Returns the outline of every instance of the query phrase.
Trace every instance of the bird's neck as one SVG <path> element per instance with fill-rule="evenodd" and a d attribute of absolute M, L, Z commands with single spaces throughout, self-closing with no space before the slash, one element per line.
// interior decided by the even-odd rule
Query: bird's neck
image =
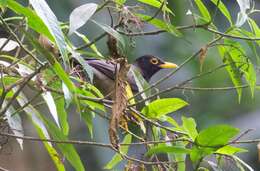
<path fill-rule="evenodd" d="M 137 65 L 139 64 L 134 64 L 132 65 L 134 68 L 135 69 L 140 72 L 140 73 L 147 82 L 149 82 L 153 74 L 149 73 L 147 70 L 143 70 L 139 68 L 141 67 Z"/>

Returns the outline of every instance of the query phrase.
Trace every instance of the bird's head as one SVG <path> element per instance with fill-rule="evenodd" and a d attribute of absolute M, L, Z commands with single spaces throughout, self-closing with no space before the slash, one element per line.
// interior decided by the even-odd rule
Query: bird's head
<path fill-rule="evenodd" d="M 148 81 L 149 81 L 152 76 L 161 69 L 168 68 L 176 68 L 179 66 L 173 63 L 167 62 L 166 62 L 159 58 L 151 55 L 145 55 L 136 59 L 134 63 L 135 67 L 137 67 L 144 78 Z"/>

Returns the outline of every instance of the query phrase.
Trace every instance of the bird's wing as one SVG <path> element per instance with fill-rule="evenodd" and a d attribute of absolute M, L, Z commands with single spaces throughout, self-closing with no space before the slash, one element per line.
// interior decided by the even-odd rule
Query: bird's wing
<path fill-rule="evenodd" d="M 114 64 L 111 62 L 103 60 L 92 59 L 88 59 L 86 60 L 89 65 L 105 75 L 106 76 L 112 80 L 115 80 L 115 64 Z M 137 92 L 138 90 L 138 88 L 135 82 L 133 75 L 129 72 L 127 76 L 128 78 L 128 83 L 129 83 L 131 87 L 133 92 Z"/>
<path fill-rule="evenodd" d="M 86 60 L 89 65 L 105 75 L 112 80 L 115 80 L 115 64 L 112 63 L 108 61 L 102 60 L 90 59 L 88 59 Z"/>

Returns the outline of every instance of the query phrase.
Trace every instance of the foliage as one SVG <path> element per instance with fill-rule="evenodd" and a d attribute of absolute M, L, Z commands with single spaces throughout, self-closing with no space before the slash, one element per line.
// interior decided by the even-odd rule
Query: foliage
<path fill-rule="evenodd" d="M 260 45 L 260 29 L 250 14 L 259 11 L 254 9 L 249 1 L 237 1 L 240 8 L 236 21 L 232 18 L 229 10 L 221 0 L 211 0 L 214 10 L 208 8 L 206 1 L 200 0 L 192 0 L 191 9 L 185 18 L 195 21 L 186 26 L 175 26 L 171 20 L 175 16 L 174 9 L 169 8 L 167 0 L 136 0 L 135 4 L 146 10 L 138 10 L 128 4 L 126 0 L 105 1 L 101 4 L 87 3 L 74 9 L 70 16 L 68 23 L 61 23 L 57 18 L 45 0 L 30 0 L 28 5 L 24 6 L 13 0 L 1 0 L 0 5 L 3 13 L 0 18 L 2 27 L 11 37 L 0 38 L 0 67 L 1 71 L 0 90 L 0 122 L 7 122 L 13 131 L 13 135 L 0 130 L 0 135 L 5 136 L 15 137 L 22 149 L 24 136 L 22 128 L 21 112 L 24 111 L 31 122 L 58 170 L 65 170 L 65 165 L 62 161 L 63 155 L 76 171 L 89 168 L 83 164 L 73 144 L 85 144 L 78 141 L 69 141 L 70 131 L 67 109 L 74 105 L 88 128 L 92 138 L 95 127 L 92 120 L 97 113 L 105 118 L 106 107 L 115 109 L 121 107 L 115 122 L 109 126 L 113 130 L 119 129 L 116 122 L 128 122 L 122 119 L 124 112 L 132 114 L 141 131 L 130 131 L 127 126 L 120 125 L 120 131 L 113 131 L 114 136 L 110 136 L 111 144 L 102 144 L 91 142 L 84 143 L 109 148 L 116 152 L 115 156 L 106 164 L 105 169 L 114 169 L 118 163 L 124 160 L 129 161 L 125 168 L 130 170 L 134 166 L 144 169 L 151 165 L 153 170 L 168 169 L 185 170 L 186 166 L 185 161 L 190 160 L 193 165 L 194 169 L 203 169 L 206 163 L 214 169 L 217 164 L 208 158 L 214 158 L 218 161 L 227 157 L 233 160 L 238 169 L 251 168 L 236 155 L 240 152 L 247 152 L 247 150 L 234 146 L 240 142 L 239 130 L 229 125 L 214 125 L 202 130 L 198 130 L 196 121 L 192 118 L 188 118 L 182 115 L 182 123 L 178 123 L 171 114 L 188 106 L 188 102 L 176 97 L 163 98 L 157 97 L 163 93 L 178 89 L 185 89 L 184 86 L 191 81 L 225 68 L 238 95 L 239 103 L 242 97 L 243 88 L 249 87 L 253 98 L 256 88 L 256 63 L 248 55 L 245 49 L 245 44 L 255 47 Z M 83 61 L 85 57 L 112 59 L 123 68 L 122 60 L 130 39 L 136 36 L 156 35 L 162 33 L 181 38 L 188 29 L 202 29 L 212 34 L 213 39 L 183 62 L 181 66 L 150 86 L 142 77 L 138 71 L 130 69 L 138 88 L 139 92 L 133 96 L 127 96 L 126 91 L 120 90 L 121 96 L 114 101 L 103 95 L 93 83 L 93 68 Z M 192 60 L 199 56 L 203 65 L 209 49 L 217 49 L 222 63 L 214 69 L 207 71 L 158 92 L 152 92 L 153 88 L 173 75 Z M 105 32 L 89 42 L 88 35 L 80 34 L 80 28 L 91 21 Z M 115 46 L 108 41 L 108 47 L 110 55 L 102 55 L 95 44 L 105 36 L 116 44 Z M 109 25 L 92 17 L 98 13 L 108 8 L 113 22 Z M 222 28 L 216 26 L 215 19 L 218 9 L 231 26 L 221 33 Z M 34 106 L 34 101 L 39 95 L 43 99 L 43 103 L 48 107 L 51 117 L 47 117 Z M 142 144 L 147 150 L 140 160 L 135 157 L 141 154 L 128 155 L 129 147 Z M 88 79 L 82 79 L 81 73 L 77 73 L 71 63 L 72 59 L 81 64 L 83 72 Z M 76 47 L 72 42 L 71 34 L 83 40 L 84 44 Z M 34 96 L 27 96 L 24 87 L 32 87 Z M 155 31 L 145 31 L 144 23 L 153 27 Z M 121 144 L 116 138 L 121 137 L 122 132 L 126 135 Z M 166 155 L 167 159 L 158 159 L 158 154 Z M 153 9 L 156 13 L 150 13 L 145 7 Z M 9 11 L 13 11 L 12 16 L 4 15 Z M 111 15 L 111 11 L 118 14 L 119 18 Z M 252 52 L 258 57 L 256 49 L 252 48 Z M 242 26 L 246 24 L 250 26 L 250 30 Z M 14 106 L 16 100 L 20 106 Z M 41 42 L 37 36 L 43 37 Z M 124 80 L 120 80 L 119 84 L 123 84 Z M 142 99 L 134 98 L 140 95 Z"/>

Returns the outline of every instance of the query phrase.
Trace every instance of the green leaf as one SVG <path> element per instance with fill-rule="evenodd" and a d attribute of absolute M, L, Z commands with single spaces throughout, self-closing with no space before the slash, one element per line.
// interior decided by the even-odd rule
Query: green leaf
<path fill-rule="evenodd" d="M 211 17 L 209 12 L 206 7 L 202 1 L 203 0 L 194 0 L 200 12 L 204 18 L 207 22 L 211 21 Z"/>
<path fill-rule="evenodd" d="M 57 145 L 60 150 L 62 153 L 70 163 L 75 169 L 75 170 L 80 171 L 85 171 L 84 166 L 81 161 L 79 156 L 74 147 L 72 144 L 66 144 L 58 143 Z M 43 120 L 50 133 L 55 140 L 63 141 L 67 141 L 68 140 L 67 138 L 60 129 L 43 115 L 42 114 Z"/>
<path fill-rule="evenodd" d="M 117 154 L 114 155 L 111 161 L 108 162 L 104 168 L 105 169 L 109 169 L 109 170 L 114 168 L 121 160 L 122 162 L 122 158 L 121 155 L 117 153 Z M 122 143 L 128 144 L 132 142 L 132 136 L 129 134 L 127 134 L 124 139 Z M 127 154 L 129 147 L 130 146 L 120 146 L 120 152 L 123 154 Z"/>
<path fill-rule="evenodd" d="M 148 152 L 144 155 L 149 156 L 150 156 L 154 154 L 163 153 L 167 153 L 182 154 L 188 154 L 192 151 L 189 149 L 181 147 L 167 146 L 156 146 L 151 148 L 150 148 Z"/>
<path fill-rule="evenodd" d="M 161 3 L 163 3 L 157 0 L 136 0 L 138 1 L 145 4 L 149 5 L 153 7 L 160 8 L 161 7 Z M 166 5 L 165 3 L 162 10 L 168 12 L 173 15 L 175 14 L 166 6 Z"/>
<path fill-rule="evenodd" d="M 108 25 L 103 23 L 100 23 L 96 21 L 92 20 L 95 24 L 96 24 L 106 32 L 110 34 L 111 35 L 120 42 L 123 48 L 125 48 L 125 42 L 123 37 L 118 32 Z"/>
<path fill-rule="evenodd" d="M 76 59 L 83 68 L 88 77 L 89 81 L 92 83 L 93 83 L 93 79 L 94 75 L 93 72 L 93 68 L 89 65 L 88 64 L 81 56 L 80 53 L 78 53 L 73 50 L 71 50 L 72 55 L 74 59 Z"/>
<path fill-rule="evenodd" d="M 229 39 L 227 39 L 224 41 L 226 45 L 230 45 L 232 47 L 227 47 L 223 48 L 221 49 L 225 52 L 221 52 L 220 51 L 221 55 L 226 54 L 226 58 L 223 58 L 225 63 L 231 65 L 226 67 L 231 77 L 232 83 L 236 86 L 241 86 L 242 82 L 241 78 L 244 73 L 245 78 L 247 82 L 250 86 L 252 97 L 254 96 L 254 91 L 256 84 L 256 74 L 254 68 L 254 66 L 246 55 L 244 50 L 240 43 Z M 242 89 L 243 88 L 237 88 L 237 91 L 239 96 L 239 100 L 241 99 Z"/>
<path fill-rule="evenodd" d="M 76 8 L 72 11 L 70 15 L 69 30 L 69 35 L 73 33 L 78 29 L 84 25 L 90 18 L 95 12 L 98 6 L 97 4 L 93 3 L 87 3 L 85 4 L 80 6 Z"/>
<path fill-rule="evenodd" d="M 239 133 L 239 129 L 232 127 L 228 125 L 215 125 L 217 126 L 212 126 L 208 128 L 201 131 L 196 138 L 196 143 L 201 146 L 210 146 L 214 147 L 221 146 L 226 144 L 235 136 Z"/>
<path fill-rule="evenodd" d="M 175 28 L 176 27 L 171 24 L 162 20 L 155 18 L 153 19 L 148 21 L 148 23 L 149 23 L 159 29 L 164 30 L 176 36 L 180 36 L 182 35 L 180 31 Z M 136 15 L 142 19 L 143 20 L 147 20 L 151 18 L 150 16 L 142 14 L 134 14 Z"/>
<path fill-rule="evenodd" d="M 42 118 L 39 112 L 31 105 L 27 105 L 23 110 L 26 112 L 34 126 L 40 138 L 47 139 L 51 138 L 50 137 L 44 124 L 42 120 Z M 57 170 L 61 171 L 65 171 L 65 170 L 64 166 L 59 157 L 59 155 L 50 142 L 44 141 L 43 143 L 53 161 L 57 169 Z M 21 92 L 20 93 L 17 99 L 17 100 L 21 107 L 28 103 L 28 100 L 25 95 Z M 15 87 L 14 89 L 16 89 Z"/>
<path fill-rule="evenodd" d="M 188 105 L 188 103 L 181 99 L 177 98 L 165 98 L 163 99 L 158 99 L 152 102 L 146 106 L 142 109 L 142 113 L 146 115 L 147 117 L 155 119 L 158 119 L 163 116 L 172 112 L 174 112 Z"/>
<path fill-rule="evenodd" d="M 224 3 L 220 0 L 210 0 L 216 5 L 218 5 L 218 8 L 221 12 L 228 20 L 230 24 L 231 25 L 232 25 L 232 21 L 231 16 L 229 12 Z M 218 3 L 219 1 L 219 5 Z"/>
<path fill-rule="evenodd" d="M 187 118 L 183 116 L 182 115 L 183 129 L 183 130 L 187 132 L 190 138 L 194 141 L 196 138 L 198 134 L 196 127 L 196 123 L 194 119 L 192 118 Z"/>
<path fill-rule="evenodd" d="M 245 149 L 232 146 L 226 145 L 228 146 L 225 146 L 217 150 L 216 153 L 221 154 L 228 155 L 232 155 L 236 153 L 245 152 L 247 152 L 247 150 Z"/>
<path fill-rule="evenodd" d="M 5 1 L 0 1 L 0 4 L 3 5 L 3 2 L 7 2 L 7 4 L 8 8 L 9 8 L 15 12 L 15 13 L 24 15 L 28 20 L 28 26 L 37 32 L 42 34 L 49 38 L 52 42 L 54 40 L 53 36 L 50 33 L 48 29 L 41 19 L 36 15 L 34 11 L 29 8 L 23 6 L 16 2 L 17 1 L 12 0 L 9 0 Z"/>
<path fill-rule="evenodd" d="M 150 86 L 148 82 L 145 80 L 141 74 L 136 68 L 132 67 L 131 66 L 130 71 L 133 76 L 137 86 L 139 92 L 141 92 L 145 89 L 146 89 Z M 151 95 L 151 90 L 149 89 L 150 90 L 146 91 L 143 93 L 141 95 L 142 98 L 145 99 Z M 149 103 L 149 101 L 145 101 L 145 104 Z"/>
<path fill-rule="evenodd" d="M 116 4 L 118 5 L 122 5 L 127 1 L 125 0 L 115 0 Z"/>
<path fill-rule="evenodd" d="M 46 0 L 30 0 L 30 2 L 37 14 L 42 20 L 47 27 L 54 38 L 58 48 L 61 54 L 65 67 L 69 64 L 69 60 L 68 58 L 66 44 L 65 39 L 60 27 L 59 28 L 59 23 L 55 15 L 52 11 L 48 5 L 45 1 Z"/>
<path fill-rule="evenodd" d="M 204 157 L 213 153 L 215 150 L 214 148 L 210 148 L 204 147 L 193 146 L 190 153 L 190 157 L 192 162 L 194 163 L 201 160 Z"/>
<path fill-rule="evenodd" d="M 86 124 L 88 129 L 90 133 L 91 138 L 93 138 L 93 118 L 95 117 L 95 113 L 87 109 L 84 109 L 83 113 L 82 111 L 81 113 L 81 117 L 84 119 L 85 123 Z"/>
<path fill-rule="evenodd" d="M 96 46 L 95 44 L 92 44 L 90 47 L 95 53 L 97 57 L 103 59 L 104 57 L 99 51 Z M 83 40 L 86 44 L 90 43 L 89 39 L 83 34 L 79 33 L 80 32 L 75 31 L 75 34 Z"/>

